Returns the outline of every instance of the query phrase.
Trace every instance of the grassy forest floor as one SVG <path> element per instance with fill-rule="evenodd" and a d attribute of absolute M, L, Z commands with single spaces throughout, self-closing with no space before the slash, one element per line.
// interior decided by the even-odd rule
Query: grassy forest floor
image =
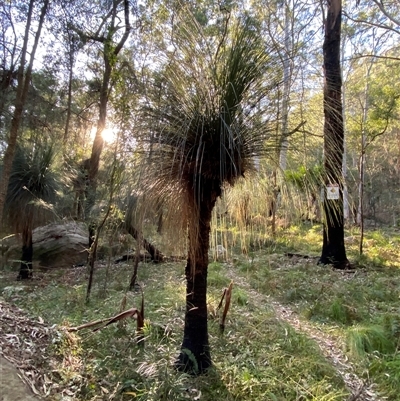
<path fill-rule="evenodd" d="M 400 400 L 400 233 L 396 231 L 369 231 L 366 236 L 365 255 L 357 257 L 357 231 L 346 232 L 347 255 L 356 268 L 345 272 L 316 265 L 321 248 L 321 227 L 317 225 L 287 228 L 274 239 L 266 239 L 248 247 L 246 255 L 232 247 L 226 261 L 210 262 L 208 282 L 209 325 L 211 350 L 214 366 L 207 375 L 194 378 L 175 371 L 173 365 L 182 339 L 185 299 L 184 261 L 158 264 L 140 263 L 138 278 L 143 290 L 145 305 L 144 349 L 136 345 L 136 321 L 129 319 L 94 332 L 89 329 L 71 333 L 68 328 L 95 320 L 110 317 L 125 309 L 141 306 L 141 293 L 126 291 L 132 271 L 132 265 L 100 262 L 95 273 L 95 282 L 90 303 L 85 303 L 87 272 L 85 267 L 37 272 L 31 282 L 15 283 L 16 272 L 6 268 L 1 272 L 0 288 L 2 313 L 0 335 L 2 353 L 23 371 L 25 379 L 36 391 L 52 400 L 227 400 L 283 400 Z M 234 281 L 232 300 L 224 335 L 220 334 L 218 305 L 223 289 Z"/>

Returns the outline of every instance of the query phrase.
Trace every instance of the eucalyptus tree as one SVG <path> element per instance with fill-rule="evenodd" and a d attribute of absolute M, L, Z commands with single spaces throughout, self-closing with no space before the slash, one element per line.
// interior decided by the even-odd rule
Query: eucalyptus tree
<path fill-rule="evenodd" d="M 263 22 L 264 33 L 274 45 L 282 65 L 283 74 L 279 94 L 278 120 L 279 124 L 278 129 L 279 133 L 278 162 L 279 167 L 283 172 L 287 166 L 287 155 L 289 144 L 289 137 L 296 131 L 290 122 L 290 114 L 293 110 L 293 106 L 301 95 L 303 91 L 304 79 L 307 69 L 304 63 L 312 59 L 314 39 L 317 28 L 313 23 L 319 11 L 317 6 L 312 2 L 293 0 L 277 0 L 265 2 L 254 2 L 254 7 L 258 16 Z"/>
<path fill-rule="evenodd" d="M 180 355 L 176 363 L 178 369 L 196 374 L 204 372 L 211 364 L 207 323 L 207 276 L 209 241 L 212 211 L 225 185 L 234 185 L 239 179 L 252 171 L 254 158 L 264 154 L 269 125 L 264 117 L 271 106 L 266 97 L 275 89 L 281 74 L 269 47 L 264 43 L 253 19 L 225 14 L 224 32 L 215 37 L 205 36 L 202 28 L 183 4 L 174 17 L 170 46 L 165 55 L 166 61 L 155 82 L 144 108 L 142 132 L 149 138 L 149 157 L 146 174 L 148 191 L 172 200 L 174 208 L 180 210 L 182 218 L 187 223 L 188 252 L 185 270 L 186 280 L 186 308 L 184 332 Z"/>
<path fill-rule="evenodd" d="M 17 233 L 21 233 L 22 243 L 22 252 L 20 264 L 19 280 L 28 279 L 32 278 L 33 236 L 33 228 L 39 223 L 43 222 L 46 217 L 52 210 L 52 204 L 55 200 L 59 183 L 56 172 L 52 167 L 55 155 L 54 149 L 50 146 L 43 144 L 37 144 L 30 147 L 19 147 L 16 152 L 9 181 L 5 206 L 8 223 Z"/>
<path fill-rule="evenodd" d="M 263 34 L 274 45 L 281 64 L 282 77 L 276 100 L 277 108 L 275 109 L 277 113 L 276 136 L 277 141 L 275 159 L 269 169 L 271 173 L 270 186 L 272 195 L 270 199 L 269 212 L 272 217 L 272 229 L 275 233 L 275 217 L 279 196 L 283 191 L 284 172 L 288 166 L 288 160 L 293 159 L 289 153 L 289 148 L 293 149 L 297 146 L 292 139 L 290 148 L 289 144 L 294 134 L 304 128 L 305 120 L 303 109 L 305 90 L 305 82 L 310 80 L 311 66 L 315 59 L 315 38 L 318 28 L 314 22 L 316 16 L 319 11 L 318 7 L 313 1 L 283 0 L 251 2 L 250 12 L 260 21 Z"/>
<path fill-rule="evenodd" d="M 378 0 L 359 0 L 355 2 L 349 2 L 346 8 L 346 16 L 352 21 L 357 24 L 361 24 L 365 27 L 378 28 L 381 32 L 385 31 L 391 35 L 394 41 L 398 41 L 400 33 L 400 10 L 398 0 L 390 0 L 386 1 Z M 367 51 L 362 54 L 358 56 L 367 57 L 374 57 L 375 55 Z M 388 44 L 393 43 L 394 42 L 388 40 Z M 380 55 L 380 57 L 385 57 L 385 55 Z"/>
<path fill-rule="evenodd" d="M 398 98 L 400 97 L 400 91 L 393 84 L 393 80 L 399 80 L 399 69 L 394 64 L 398 63 L 392 60 L 387 60 L 367 58 L 368 59 L 360 59 L 355 63 L 347 85 L 348 99 L 347 119 L 348 123 L 349 143 L 358 156 L 358 192 L 357 223 L 360 227 L 360 243 L 359 250 L 361 255 L 363 251 L 364 220 L 365 208 L 365 180 L 368 154 L 371 154 L 373 144 L 390 129 L 390 125 L 397 113 Z M 372 194 L 370 194 L 370 204 L 374 203 Z M 388 68 L 391 72 L 391 77 L 387 77 Z"/>
<path fill-rule="evenodd" d="M 100 158 L 104 144 L 104 140 L 102 136 L 102 131 L 106 128 L 107 108 L 113 84 L 113 74 L 115 74 L 119 54 L 123 48 L 129 36 L 131 29 L 130 17 L 131 13 L 130 4 L 129 0 L 113 0 L 113 1 L 89 3 L 78 3 L 79 7 L 73 8 L 72 7 L 68 22 L 68 27 L 79 35 L 80 39 L 83 43 L 99 44 L 100 48 L 96 50 L 103 60 L 102 73 L 101 81 L 98 88 L 99 94 L 99 102 L 97 126 L 91 153 L 88 172 L 89 194 L 90 196 L 87 202 L 86 208 L 88 213 L 95 202 L 96 184 L 96 180 L 99 168 Z M 79 15 L 75 14 L 78 10 Z"/>
<path fill-rule="evenodd" d="M 8 184 L 18 140 L 18 136 L 26 100 L 31 81 L 32 70 L 45 18 L 49 4 L 49 0 L 43 0 L 40 4 L 40 8 L 36 10 L 35 0 L 31 0 L 25 5 L 27 9 L 24 34 L 22 42 L 22 46 L 19 57 L 19 66 L 17 76 L 17 86 L 14 104 L 13 116 L 11 122 L 10 130 L 6 148 L 3 159 L 3 169 L 0 181 L 0 228 L 3 226 L 2 222 L 4 205 Z M 33 30 L 33 41 L 32 48 L 28 50 L 31 41 L 30 37 Z M 37 21 L 34 20 L 37 16 Z"/>
<path fill-rule="evenodd" d="M 341 85 L 342 87 L 340 55 L 342 11 L 342 0 L 327 0 L 327 4 L 325 20 L 325 35 L 323 47 L 325 81 L 324 82 L 324 167 L 325 171 L 324 208 L 324 224 L 322 253 L 318 263 L 325 264 L 331 264 L 336 268 L 343 269 L 348 267 L 350 263 L 347 259 L 344 241 L 343 191 L 343 179 L 342 170 L 344 147 L 344 134 Z M 334 191 L 332 197 L 330 191 Z"/>

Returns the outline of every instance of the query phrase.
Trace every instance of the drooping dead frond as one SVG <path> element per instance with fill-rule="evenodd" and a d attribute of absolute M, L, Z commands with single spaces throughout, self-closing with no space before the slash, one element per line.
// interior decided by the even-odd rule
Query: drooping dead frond
<path fill-rule="evenodd" d="M 113 323 L 118 322 L 127 318 L 132 318 L 137 319 L 140 313 L 139 309 L 131 308 L 120 313 L 110 318 L 98 320 L 91 322 L 75 327 L 68 328 L 67 331 L 73 332 L 81 330 L 86 328 L 90 328 L 96 326 L 100 326 L 93 329 L 93 331 L 97 331 Z"/>
<path fill-rule="evenodd" d="M 221 334 L 223 334 L 225 329 L 225 323 L 227 314 L 229 310 L 232 294 L 233 286 L 233 282 L 232 280 L 228 288 L 224 289 L 224 291 L 217 309 L 218 311 L 222 306 L 225 298 L 225 302 L 223 312 L 220 321 L 220 330 Z"/>

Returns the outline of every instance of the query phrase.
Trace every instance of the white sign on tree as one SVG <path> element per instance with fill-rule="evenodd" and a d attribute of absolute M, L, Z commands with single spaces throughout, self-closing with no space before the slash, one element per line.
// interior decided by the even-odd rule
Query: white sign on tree
<path fill-rule="evenodd" d="M 339 189 L 339 185 L 337 184 L 328 184 L 326 188 L 327 199 L 330 200 L 338 200 L 340 196 Z"/>

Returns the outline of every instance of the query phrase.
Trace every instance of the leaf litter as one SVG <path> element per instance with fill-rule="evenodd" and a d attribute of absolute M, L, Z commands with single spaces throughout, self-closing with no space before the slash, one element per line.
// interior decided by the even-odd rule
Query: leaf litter
<path fill-rule="evenodd" d="M 60 332 L 56 325 L 51 326 L 47 326 L 42 318 L 35 320 L 31 318 L 21 309 L 7 302 L 0 298 L 0 355 L 10 362 L 18 371 L 18 375 L 29 387 L 35 395 L 46 398 L 51 395 L 65 393 L 61 383 L 57 378 L 57 373 L 55 367 L 60 363 L 54 357 L 50 350 L 54 340 L 60 336 Z"/>

